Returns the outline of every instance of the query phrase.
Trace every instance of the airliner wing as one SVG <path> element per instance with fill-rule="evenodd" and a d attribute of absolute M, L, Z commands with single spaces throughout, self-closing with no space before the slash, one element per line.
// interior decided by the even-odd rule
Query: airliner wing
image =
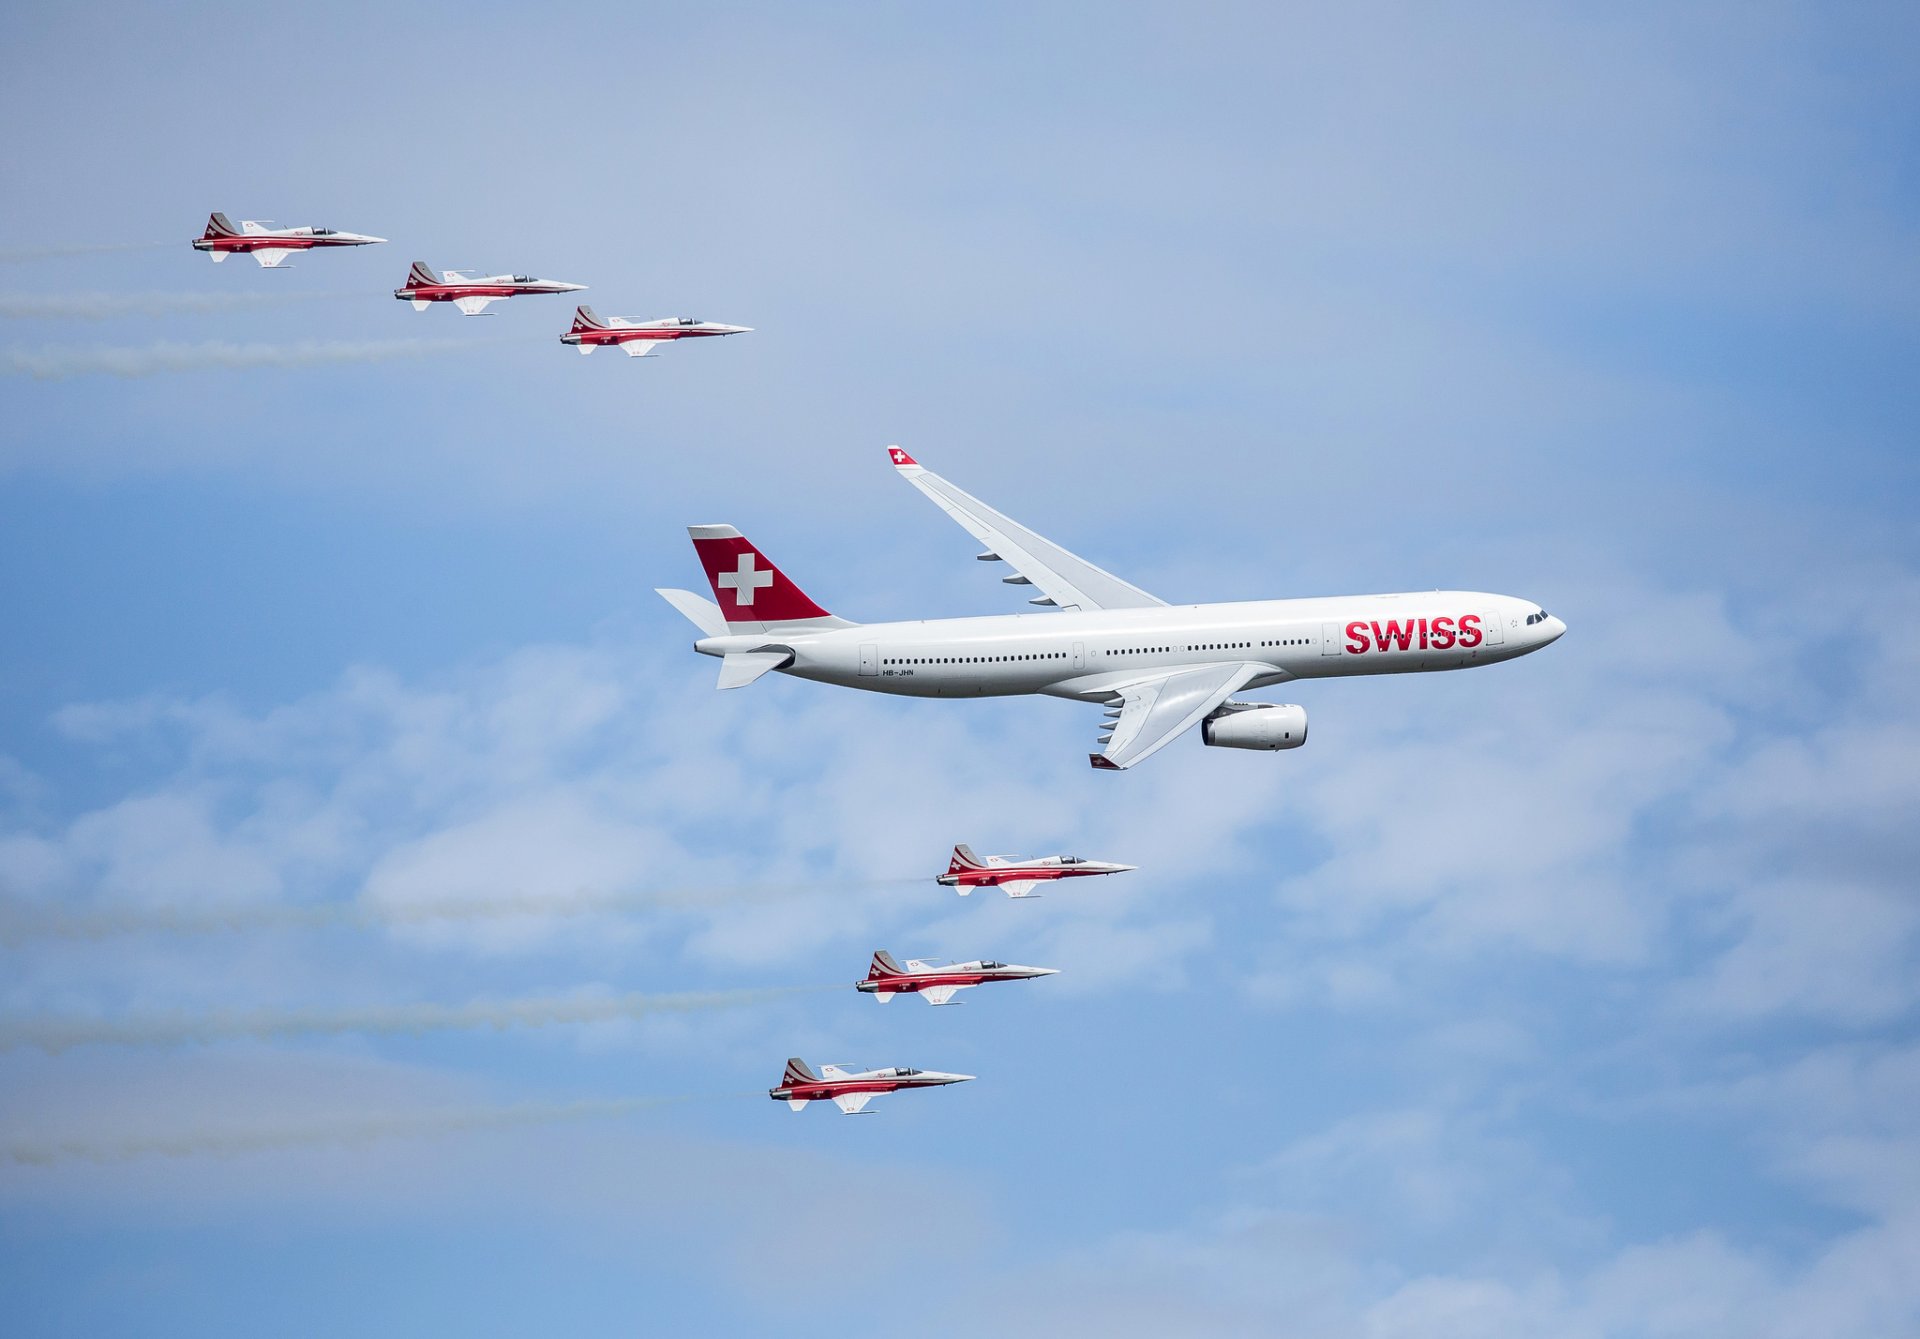
<path fill-rule="evenodd" d="M 1029 530 L 921 466 L 897 446 L 888 450 L 898 472 L 984 545 L 991 554 L 1009 563 L 1026 582 L 1040 589 L 1044 598 L 1033 603 L 1050 603 L 1063 608 L 1090 610 L 1164 606 L 1164 601 L 1116 577 Z"/>
<path fill-rule="evenodd" d="M 1141 680 L 1119 687 L 1118 715 L 1102 751 L 1090 756 L 1093 767 L 1110 770 L 1126 769 L 1146 759 L 1211 712 L 1267 668 L 1250 662 L 1199 666 Z"/>

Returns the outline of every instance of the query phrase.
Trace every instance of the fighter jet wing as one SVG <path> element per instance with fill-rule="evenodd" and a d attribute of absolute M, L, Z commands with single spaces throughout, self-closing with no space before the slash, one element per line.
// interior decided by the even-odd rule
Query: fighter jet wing
<path fill-rule="evenodd" d="M 928 988 L 920 992 L 932 1005 L 947 1005 L 952 997 L 961 987 L 957 985 L 943 985 Z"/>
<path fill-rule="evenodd" d="M 867 1104 L 876 1094 L 871 1092 L 852 1094 L 843 1094 L 830 1099 L 846 1114 L 859 1114 Z"/>
<path fill-rule="evenodd" d="M 1090 756 L 1093 767 L 1120 771 L 1147 758 L 1206 716 L 1268 667 L 1251 663 L 1201 665 L 1135 681 L 1119 688 L 1118 716 L 1101 751 Z"/>
<path fill-rule="evenodd" d="M 295 253 L 290 249 L 261 248 L 251 252 L 261 267 L 272 268 L 279 267 L 287 258 Z"/>
<path fill-rule="evenodd" d="M 1035 897 L 1041 895 L 1036 891 L 1040 885 L 1040 881 L 1034 880 L 1014 880 L 1005 882 L 1000 885 L 1002 890 L 1008 897 L 1015 898 Z"/>
<path fill-rule="evenodd" d="M 888 449 L 897 471 L 985 546 L 989 554 L 1009 563 L 1019 575 L 1014 584 L 1030 584 L 1042 590 L 1043 598 L 1031 602 L 1087 610 L 1164 606 L 1164 601 L 1132 585 L 1043 538 L 917 464 L 906 452 L 896 446 Z"/>
<path fill-rule="evenodd" d="M 621 347 L 629 357 L 643 357 L 652 356 L 657 353 L 660 341 L 642 340 L 630 340 L 622 343 Z"/>
<path fill-rule="evenodd" d="M 455 299 L 455 304 L 464 315 L 473 316 L 481 314 L 486 306 L 497 299 L 489 296 L 471 296 Z"/>

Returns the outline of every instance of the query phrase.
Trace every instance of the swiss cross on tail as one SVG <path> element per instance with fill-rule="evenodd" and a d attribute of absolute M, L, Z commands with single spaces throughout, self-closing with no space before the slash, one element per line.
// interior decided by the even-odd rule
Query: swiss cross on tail
<path fill-rule="evenodd" d="M 773 624 L 828 618 L 828 612 L 815 603 L 732 526 L 690 526 L 690 534 L 721 611 L 728 624 Z"/>

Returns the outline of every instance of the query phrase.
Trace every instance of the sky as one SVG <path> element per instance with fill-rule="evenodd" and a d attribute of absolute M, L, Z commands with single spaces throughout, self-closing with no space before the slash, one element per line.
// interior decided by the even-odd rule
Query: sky
<path fill-rule="evenodd" d="M 1920 22 L 1907 5 L 781 5 L 340 5 L 268 18 L 246 7 L 12 5 L 0 17 L 0 108 L 11 136 L 0 223 L 0 1300 L 9 1335 L 842 1334 L 880 1324 L 932 1335 L 1872 1336 L 1920 1333 L 1920 705 L 1920 467 Z M 865 620 L 1017 611 L 965 537 L 886 467 L 892 442 L 1026 524 L 1172 602 L 1459 587 L 1536 599 L 1570 626 L 1550 651 L 1476 673 L 1296 684 L 1312 741 L 1279 756 L 1177 744 L 1123 775 L 1086 767 L 1098 713 L 1057 701 L 898 702 L 772 676 L 725 695 L 656 587 L 699 584 L 685 524 L 734 523 L 835 614 Z M 752 325 L 642 362 L 562 349 L 566 298 L 516 299 L 476 321 L 391 300 L 411 260 L 580 281 L 600 313 Z M 977 1082 L 880 1101 L 860 1120 L 766 1101 L 787 1058 L 967 1071 Z M 1062 968 L 936 1011 L 852 991 L 874 949 Z M 934 886 L 951 847 L 1120 859 L 1140 871 L 1018 902 Z M 393 239 L 267 271 L 189 249 L 213 210 Z"/>

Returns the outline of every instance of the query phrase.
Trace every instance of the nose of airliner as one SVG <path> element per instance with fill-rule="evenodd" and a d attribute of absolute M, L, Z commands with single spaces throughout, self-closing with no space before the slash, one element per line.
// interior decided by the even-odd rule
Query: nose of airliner
<path fill-rule="evenodd" d="M 1544 644 L 1549 644 L 1559 639 L 1566 632 L 1566 625 L 1559 617 L 1550 615 L 1544 626 Z"/>

